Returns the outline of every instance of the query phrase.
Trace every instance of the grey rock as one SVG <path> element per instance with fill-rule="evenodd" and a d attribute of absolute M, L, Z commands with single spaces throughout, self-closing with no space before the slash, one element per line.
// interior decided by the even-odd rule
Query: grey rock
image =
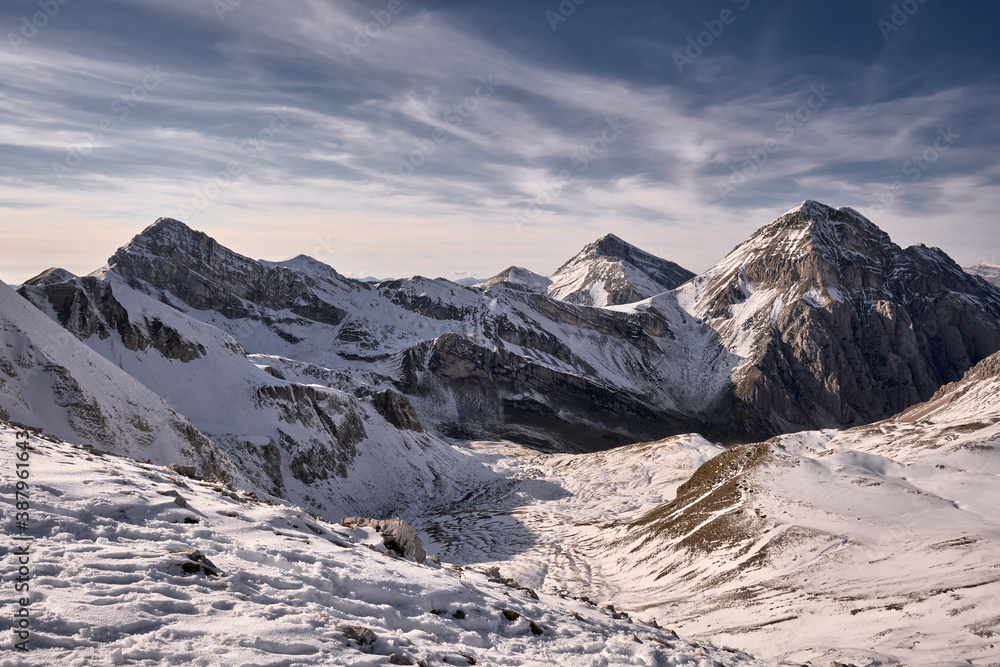
<path fill-rule="evenodd" d="M 943 384 L 960 379 L 965 371 L 1000 348 L 1000 289 L 967 274 L 941 250 L 919 245 L 903 249 L 893 243 L 886 233 L 852 209 L 836 209 L 814 202 L 808 202 L 758 231 L 726 258 L 727 271 L 710 271 L 704 279 L 702 309 L 723 329 L 734 305 L 746 299 L 743 284 L 755 291 L 774 289 L 800 297 L 773 310 L 769 303 L 748 326 L 754 341 L 750 361 L 736 377 L 730 407 L 735 415 L 741 402 L 749 416 L 743 429 L 759 436 L 816 428 L 847 427 L 883 419 L 928 398 Z"/>
<path fill-rule="evenodd" d="M 424 431 L 416 412 L 407 398 L 403 395 L 390 389 L 373 393 L 371 399 L 375 408 L 384 419 L 401 430 L 409 430 L 417 432 Z"/>
<path fill-rule="evenodd" d="M 195 466 L 171 464 L 167 468 L 179 475 L 190 478 L 197 478 L 197 469 Z"/>
<path fill-rule="evenodd" d="M 386 548 L 400 555 L 411 556 L 418 562 L 423 562 L 426 556 L 422 541 L 417 535 L 414 527 L 397 517 L 393 519 L 379 519 L 356 517 L 350 517 L 344 519 L 341 523 L 346 526 L 353 527 L 369 527 L 374 529 L 382 535 Z"/>
<path fill-rule="evenodd" d="M 352 640 L 362 647 L 370 646 L 377 641 L 377 637 L 372 629 L 362 626 L 346 626 L 342 628 L 344 636 L 349 640 Z"/>
<path fill-rule="evenodd" d="M 174 503 L 180 507 L 187 507 L 188 505 L 187 501 L 182 497 L 178 491 L 174 490 L 165 490 L 156 492 L 160 495 L 166 496 L 173 497 Z"/>

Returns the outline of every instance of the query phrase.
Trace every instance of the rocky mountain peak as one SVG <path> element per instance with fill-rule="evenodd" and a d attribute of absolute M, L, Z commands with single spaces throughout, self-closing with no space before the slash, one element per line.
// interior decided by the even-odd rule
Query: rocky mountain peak
<path fill-rule="evenodd" d="M 801 253 L 816 253 L 835 263 L 847 256 L 861 254 L 871 258 L 883 255 L 890 246 L 894 247 L 887 233 L 854 209 L 848 208 L 836 208 L 811 200 L 807 200 L 757 232 L 749 241 L 761 236 L 780 239 L 784 244 L 783 250 Z"/>
<path fill-rule="evenodd" d="M 151 294 L 170 293 L 178 300 L 198 310 L 214 310 L 230 318 L 250 317 L 255 307 L 287 309 L 302 317 L 322 322 L 337 324 L 344 318 L 345 312 L 322 300 L 318 280 L 338 280 L 350 289 L 355 289 L 330 267 L 305 256 L 289 260 L 294 266 L 287 267 L 281 262 L 260 262 L 230 250 L 203 232 L 197 231 L 172 218 L 160 218 L 115 253 L 109 260 L 108 266 L 96 274 L 117 276 L 132 287 Z M 315 275 L 307 270 L 326 267 Z"/>
<path fill-rule="evenodd" d="M 496 284 L 503 284 L 519 286 L 533 291 L 544 292 L 546 288 L 553 282 L 548 278 L 535 273 L 525 268 L 516 266 L 511 266 L 495 275 L 479 283 L 480 287 L 487 288 Z"/>
<path fill-rule="evenodd" d="M 61 283 L 76 278 L 75 274 L 61 268 L 53 267 L 23 282 L 26 285 L 39 285 L 43 286 L 53 284 Z"/>
<path fill-rule="evenodd" d="M 622 258 L 625 259 L 631 252 L 639 249 L 635 247 L 613 234 L 609 233 L 586 247 L 589 248 L 593 247 L 595 254 Z"/>
<path fill-rule="evenodd" d="M 209 262 L 213 254 L 220 250 L 226 253 L 235 255 L 221 246 L 213 239 L 203 232 L 192 229 L 182 222 L 172 218 L 161 217 L 137 235 L 127 244 L 119 249 L 109 260 L 109 265 L 113 267 L 130 264 L 126 258 L 140 256 L 165 258 L 183 263 L 194 262 Z"/>
<path fill-rule="evenodd" d="M 605 257 L 635 263 L 647 263 L 651 260 L 658 262 L 667 262 L 627 242 L 615 235 L 609 233 L 586 246 L 575 256 L 558 269 L 556 273 L 580 261 L 591 260 L 596 257 Z"/>
<path fill-rule="evenodd" d="M 854 209 L 833 207 L 808 199 L 760 229 L 738 246 L 718 265 L 699 278 L 715 307 L 708 309 L 717 316 L 735 299 L 740 300 L 747 284 L 780 289 L 799 284 L 843 288 L 847 290 L 884 289 L 889 276 L 891 261 L 903 252 L 886 233 Z M 719 301 L 722 292 L 731 295 Z"/>
<path fill-rule="evenodd" d="M 675 288 L 695 275 L 691 272 L 674 263 L 650 254 L 612 234 L 608 234 L 584 247 L 582 251 L 560 267 L 552 276 L 552 284 L 548 289 L 549 296 L 561 300 L 584 305 L 601 307 L 635 302 Z"/>

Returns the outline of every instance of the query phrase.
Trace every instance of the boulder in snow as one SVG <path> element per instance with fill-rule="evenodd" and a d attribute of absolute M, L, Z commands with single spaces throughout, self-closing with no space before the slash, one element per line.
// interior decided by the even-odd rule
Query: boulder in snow
<path fill-rule="evenodd" d="M 353 527 L 369 527 L 374 529 L 382 535 L 386 548 L 400 555 L 413 556 L 417 562 L 423 562 L 426 556 L 422 541 L 416 534 L 415 528 L 399 518 L 383 520 L 358 517 L 351 517 L 343 520 L 342 525 Z"/>

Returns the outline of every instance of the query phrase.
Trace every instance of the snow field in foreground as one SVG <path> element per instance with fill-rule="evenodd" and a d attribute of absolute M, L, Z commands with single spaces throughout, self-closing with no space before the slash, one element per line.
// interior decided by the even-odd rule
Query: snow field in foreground
<path fill-rule="evenodd" d="M 545 595 L 536 601 L 523 592 L 488 580 L 485 572 L 397 558 L 359 543 L 373 541 L 369 531 L 358 531 L 317 520 L 299 508 L 258 502 L 248 494 L 173 474 L 170 470 L 32 436 L 30 464 L 31 578 L 31 653 L 4 650 L 0 667 L 139 665 L 256 666 L 428 664 L 551 665 L 714 665 L 763 664 L 743 654 L 677 639 L 670 632 L 608 616 L 585 602 Z M 0 514 L 7 538 L 2 545 L 8 574 L 12 568 L 14 429 L 0 426 L 0 451 L 4 452 Z M 4 608 L 12 609 L 17 598 L 8 575 L 3 589 Z"/>

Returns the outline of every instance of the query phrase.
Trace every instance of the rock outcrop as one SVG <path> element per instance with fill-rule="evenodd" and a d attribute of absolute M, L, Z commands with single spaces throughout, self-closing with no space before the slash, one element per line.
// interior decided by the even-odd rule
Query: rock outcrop
<path fill-rule="evenodd" d="M 187 362 L 202 356 L 206 353 L 204 346 L 185 340 L 178 332 L 155 317 L 133 323 L 126 308 L 115 298 L 111 285 L 95 277 L 71 278 L 59 282 L 55 279 L 59 270 L 47 272 L 40 280 L 27 281 L 17 292 L 43 310 L 50 308 L 61 325 L 83 341 L 95 334 L 103 341 L 115 332 L 128 350 L 139 351 L 152 347 L 166 358 Z"/>
<path fill-rule="evenodd" d="M 422 541 L 417 535 L 415 529 L 409 524 L 399 518 L 378 520 L 380 519 L 356 517 L 349 517 L 341 521 L 342 525 L 356 528 L 369 527 L 377 531 L 383 537 L 385 548 L 399 555 L 412 557 L 418 562 L 423 562 L 426 556 Z"/>
<path fill-rule="evenodd" d="M 424 431 L 416 412 L 413 407 L 405 396 L 391 389 L 386 389 L 372 394 L 371 399 L 376 410 L 386 421 L 400 429 L 420 432 Z"/>

